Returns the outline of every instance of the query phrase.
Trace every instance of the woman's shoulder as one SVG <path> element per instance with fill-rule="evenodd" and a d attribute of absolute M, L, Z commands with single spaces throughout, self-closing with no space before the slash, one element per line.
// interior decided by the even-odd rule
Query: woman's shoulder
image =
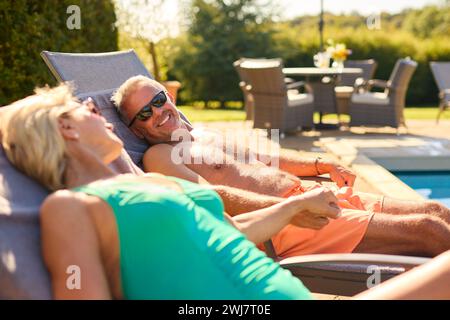
<path fill-rule="evenodd" d="M 70 211 L 74 210 L 87 209 L 96 202 L 96 198 L 87 195 L 82 193 L 71 190 L 65 190 L 59 190 L 54 192 L 48 196 L 46 198 L 42 204 L 40 209 L 41 213 L 47 212 L 51 212 L 60 211 L 60 209 L 64 209 L 64 211 Z"/>

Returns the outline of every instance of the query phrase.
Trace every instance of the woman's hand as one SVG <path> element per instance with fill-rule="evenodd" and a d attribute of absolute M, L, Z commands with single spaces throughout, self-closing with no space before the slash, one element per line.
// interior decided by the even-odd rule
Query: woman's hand
<path fill-rule="evenodd" d="M 266 241 L 276 234 L 289 223 L 299 227 L 314 229 L 319 230 L 327 224 L 329 219 L 334 219 L 339 216 L 340 210 L 337 206 L 337 199 L 331 191 L 324 187 L 319 187 L 300 195 L 291 197 L 283 201 L 269 207 L 246 213 L 237 215 L 231 219 L 226 214 L 227 220 L 241 232 L 246 235 L 249 240 L 257 244 Z"/>
<path fill-rule="evenodd" d="M 340 213 L 340 209 L 337 204 L 338 200 L 332 191 L 325 187 L 319 187 L 300 195 L 291 197 L 288 201 L 291 201 L 293 206 L 296 206 L 297 213 L 294 216 L 291 221 L 292 224 L 298 227 L 307 228 L 317 230 L 321 229 L 329 223 L 329 219 L 335 219 L 339 217 Z"/>

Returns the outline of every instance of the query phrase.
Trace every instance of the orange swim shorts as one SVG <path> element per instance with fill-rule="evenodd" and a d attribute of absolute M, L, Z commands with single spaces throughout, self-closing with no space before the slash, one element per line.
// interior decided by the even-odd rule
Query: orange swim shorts
<path fill-rule="evenodd" d="M 362 240 L 367 230 L 370 220 L 375 212 L 381 212 L 383 203 L 383 196 L 365 193 L 355 192 L 350 187 L 336 188 L 333 191 L 339 200 L 338 204 L 341 209 L 341 216 L 337 219 L 330 219 L 330 221 L 326 226 L 319 230 L 315 230 L 288 225 L 272 238 L 273 246 L 278 257 L 285 258 L 301 255 L 328 253 L 351 253 Z M 305 189 L 299 184 L 289 191 L 284 197 L 288 197 L 300 194 L 317 187 L 322 186 L 319 184 Z M 260 244 L 258 247 L 263 250 L 264 245 Z"/>

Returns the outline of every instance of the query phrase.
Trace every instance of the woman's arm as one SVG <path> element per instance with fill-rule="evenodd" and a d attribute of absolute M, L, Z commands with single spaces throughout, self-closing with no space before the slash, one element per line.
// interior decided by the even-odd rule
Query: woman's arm
<path fill-rule="evenodd" d="M 275 234 L 279 232 L 282 228 L 291 223 L 299 227 L 314 229 L 320 229 L 329 223 L 328 219 L 334 219 L 339 216 L 340 210 L 337 206 L 337 200 L 334 194 L 329 190 L 325 188 L 318 188 L 301 195 L 289 198 L 283 202 L 273 205 L 273 206 L 235 216 L 232 218 L 226 215 L 227 220 L 240 231 L 251 241 L 258 244 L 268 240 Z"/>
<path fill-rule="evenodd" d="M 58 191 L 47 198 L 42 206 L 40 216 L 43 257 L 51 277 L 53 294 L 55 299 L 111 299 L 111 294 L 101 258 L 99 241 L 95 227 L 89 215 L 86 203 L 72 192 L 68 191 Z"/>

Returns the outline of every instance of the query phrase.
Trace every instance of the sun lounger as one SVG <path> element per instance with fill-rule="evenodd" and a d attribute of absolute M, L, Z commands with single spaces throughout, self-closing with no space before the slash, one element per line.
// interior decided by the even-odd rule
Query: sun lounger
<path fill-rule="evenodd" d="M 47 299 L 51 297 L 49 279 L 40 255 L 38 210 L 41 202 L 47 194 L 46 190 L 13 168 L 0 149 L 0 298 L 7 299 L 27 298 L 36 299 Z M 126 149 L 135 163 L 139 163 L 140 158 L 148 146 L 129 132 L 127 128 L 120 121 L 110 100 L 113 90 L 130 76 L 137 74 L 149 75 L 133 51 L 96 55 L 99 64 L 95 67 L 92 58 L 88 67 L 81 62 L 85 60 L 82 54 L 72 55 L 45 52 L 46 61 L 59 81 L 73 81 L 78 88 L 77 93 L 81 98 L 91 96 L 101 108 L 103 115 L 116 125 L 116 132 L 125 142 Z M 428 260 L 421 258 L 372 255 L 338 255 L 317 255 L 291 258 L 279 261 L 281 266 L 292 271 L 294 275 L 300 278 L 313 292 L 346 295 L 350 295 L 366 289 L 366 282 L 369 276 L 367 265 L 381 265 L 380 274 L 382 281 L 407 269 L 420 264 Z M 128 154 L 124 153 L 114 165 L 119 172 L 141 172 L 131 161 Z M 128 63 L 115 60 L 114 64 L 103 63 L 103 58 L 116 55 Z M 50 56 L 62 58 L 67 57 L 72 60 L 68 64 Z M 81 78 L 67 71 L 67 68 L 74 69 Z M 92 88 L 86 83 L 92 83 Z M 94 75 L 100 73 L 101 77 Z M 129 69 L 125 66 L 129 63 Z M 97 81 L 103 82 L 93 84 Z"/>

